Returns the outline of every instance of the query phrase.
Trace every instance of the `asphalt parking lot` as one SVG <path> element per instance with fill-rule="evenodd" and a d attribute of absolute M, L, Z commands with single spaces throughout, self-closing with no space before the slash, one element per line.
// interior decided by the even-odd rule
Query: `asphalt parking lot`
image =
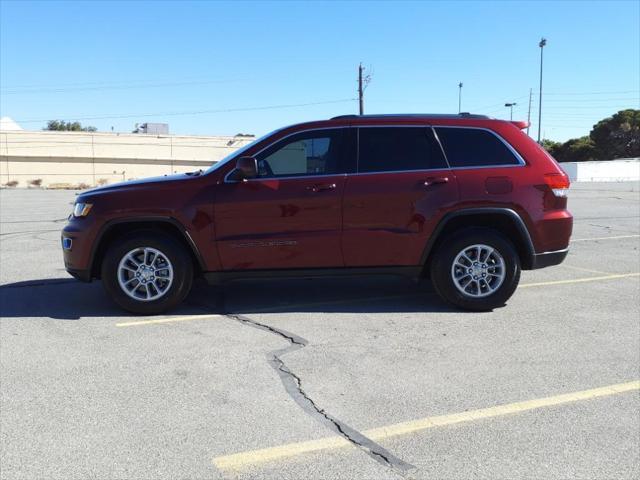
<path fill-rule="evenodd" d="M 436 297 L 429 286 L 393 278 L 252 282 L 233 283 L 219 289 L 198 283 L 183 308 L 161 317 L 128 316 L 111 304 L 98 282 L 83 284 L 68 277 L 63 268 L 59 234 L 75 195 L 70 191 L 0 190 L 0 442 L 0 475 L 2 479 L 313 478 L 639 478 L 640 474 L 640 189 L 639 183 L 582 183 L 572 186 L 569 205 L 576 218 L 571 251 L 564 265 L 523 274 L 521 285 L 507 306 L 490 313 L 470 313 L 451 310 Z"/>

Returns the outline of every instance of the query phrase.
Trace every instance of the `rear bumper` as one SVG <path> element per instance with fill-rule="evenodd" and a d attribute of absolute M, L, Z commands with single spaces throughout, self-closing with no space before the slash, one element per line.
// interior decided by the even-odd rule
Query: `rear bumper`
<path fill-rule="evenodd" d="M 568 248 L 566 248 L 561 250 L 546 252 L 533 255 L 533 260 L 531 269 L 537 269 L 544 268 L 550 266 L 557 265 L 563 262 L 566 257 L 568 253 Z"/>

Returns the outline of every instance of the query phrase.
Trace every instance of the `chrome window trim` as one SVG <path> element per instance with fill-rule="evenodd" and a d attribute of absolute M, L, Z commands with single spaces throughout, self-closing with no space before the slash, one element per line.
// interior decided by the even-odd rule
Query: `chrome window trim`
<path fill-rule="evenodd" d="M 356 128 L 356 172 L 352 173 L 344 173 L 279 177 L 257 178 L 240 181 L 232 181 L 228 180 L 229 175 L 235 170 L 232 170 L 224 177 L 224 184 L 231 184 L 240 183 L 244 181 L 248 182 L 274 180 L 284 180 L 318 178 L 328 177 L 372 175 L 382 174 L 405 173 L 413 173 L 448 170 L 458 170 L 523 167 L 527 165 L 522 156 L 500 135 L 494 131 L 485 127 L 440 125 L 426 124 L 423 125 L 381 124 L 379 125 L 347 125 L 310 128 L 293 132 L 269 144 L 254 154 L 253 157 L 256 157 L 264 151 L 281 141 L 298 134 L 316 131 L 327 130 L 347 129 Z M 445 160 L 449 166 L 444 168 L 435 168 L 411 170 L 378 171 L 372 172 L 359 172 L 359 165 L 360 141 L 359 128 L 431 128 L 435 138 L 439 145 L 443 153 Z M 454 167 L 452 168 L 443 146 L 437 134 L 436 128 L 465 129 L 483 130 L 490 133 L 500 140 L 514 156 L 519 164 L 501 164 L 474 166 Z"/>
<path fill-rule="evenodd" d="M 386 171 L 364 172 L 349 174 L 345 175 L 352 176 L 378 175 L 389 174 L 414 173 L 441 171 L 445 172 L 451 170 L 451 169 L 447 167 L 442 168 L 424 169 L 402 170 Z"/>
<path fill-rule="evenodd" d="M 437 125 L 430 125 L 434 130 L 437 139 L 440 144 L 448 164 L 451 165 L 446 154 L 446 152 L 442 143 L 437 135 L 436 129 L 440 128 L 459 129 L 465 129 L 482 130 L 488 132 L 493 135 L 504 144 L 507 148 L 514 156 L 518 162 L 517 164 L 502 164 L 456 167 L 449 167 L 453 170 L 472 169 L 497 168 L 509 168 L 527 166 L 526 162 L 520 154 L 500 135 L 494 131 L 485 127 L 463 126 Z"/>
<path fill-rule="evenodd" d="M 287 180 L 293 180 L 297 179 L 300 180 L 305 179 L 333 177 L 344 177 L 349 174 L 343 173 L 334 173 L 336 174 L 305 175 L 281 177 L 273 177 L 259 178 L 247 179 L 239 181 L 230 181 L 225 183 L 235 184 L 237 183 L 260 182 L 266 181 Z"/>
<path fill-rule="evenodd" d="M 445 159 L 445 161 L 449 169 L 451 169 L 451 165 L 448 158 L 441 141 L 434 127 L 430 126 L 433 135 L 436 141 L 441 152 Z"/>

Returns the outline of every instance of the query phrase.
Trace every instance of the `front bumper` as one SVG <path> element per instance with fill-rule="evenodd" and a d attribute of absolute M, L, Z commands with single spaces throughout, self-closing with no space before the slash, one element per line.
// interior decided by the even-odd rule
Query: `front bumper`
<path fill-rule="evenodd" d="M 92 278 L 91 271 L 89 270 L 77 270 L 66 268 L 67 273 L 68 273 L 75 278 L 83 282 L 91 282 Z"/>
<path fill-rule="evenodd" d="M 94 223 L 85 219 L 78 220 L 70 217 L 68 224 L 63 229 L 61 233 L 61 245 L 63 253 L 64 265 L 67 272 L 76 278 L 83 281 L 91 281 L 92 274 L 91 269 L 91 260 L 93 240 L 95 236 L 94 231 Z"/>
<path fill-rule="evenodd" d="M 568 253 L 568 247 L 561 250 L 539 253 L 534 255 L 531 269 L 537 269 L 544 268 L 550 266 L 557 265 L 563 262 L 566 257 Z"/>

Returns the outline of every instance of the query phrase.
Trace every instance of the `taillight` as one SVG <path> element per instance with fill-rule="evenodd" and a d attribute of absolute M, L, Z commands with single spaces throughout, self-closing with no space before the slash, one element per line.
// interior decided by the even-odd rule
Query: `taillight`
<path fill-rule="evenodd" d="M 570 181 L 567 175 L 563 173 L 549 173 L 544 175 L 545 184 L 550 187 L 556 197 L 567 197 L 570 185 Z"/>

